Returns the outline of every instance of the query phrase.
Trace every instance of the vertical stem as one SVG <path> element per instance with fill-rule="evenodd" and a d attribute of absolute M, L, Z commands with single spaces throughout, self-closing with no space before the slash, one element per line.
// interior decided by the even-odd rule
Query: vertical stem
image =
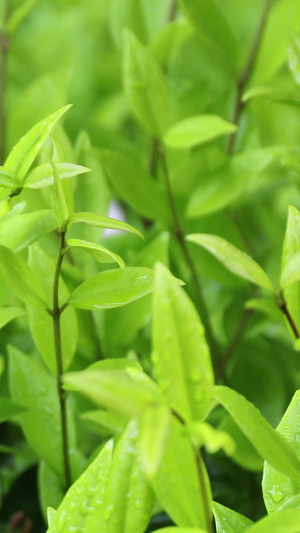
<path fill-rule="evenodd" d="M 164 148 L 161 145 L 160 149 L 163 172 L 167 194 L 169 202 L 172 219 L 173 219 L 174 233 L 180 246 L 187 265 L 190 271 L 196 295 L 197 304 L 200 315 L 212 353 L 215 359 L 217 359 L 218 349 L 218 344 L 215 338 L 206 304 L 201 285 L 192 257 L 184 237 L 184 233 L 179 220 L 172 190 Z"/>
<path fill-rule="evenodd" d="M 291 315 L 287 306 L 287 304 L 282 291 L 280 295 L 279 307 L 282 311 L 286 318 L 291 328 L 296 339 L 300 339 L 300 335 L 297 327 L 292 316 Z"/>
<path fill-rule="evenodd" d="M 177 6 L 177 0 L 172 0 L 168 17 L 168 22 L 172 22 L 176 18 Z"/>
<path fill-rule="evenodd" d="M 1 29 L 0 42 L 1 59 L 0 72 L 0 165 L 4 164 L 5 156 L 5 148 L 6 126 L 6 97 L 7 75 L 7 67 L 8 45 L 8 37 L 7 28 L 6 28 L 9 15 L 10 0 L 3 0 L 4 4 L 3 24 Z"/>
<path fill-rule="evenodd" d="M 67 424 L 67 414 L 66 397 L 65 392 L 62 386 L 63 365 L 61 337 L 61 328 L 60 317 L 62 310 L 59 305 L 59 281 L 62 263 L 64 257 L 63 253 L 65 246 L 65 232 L 60 232 L 60 248 L 55 273 L 53 291 L 53 318 L 54 338 L 56 359 L 57 377 L 57 390 L 59 399 L 61 419 L 62 435 L 63 459 L 65 479 L 65 489 L 67 490 L 71 485 L 71 474 L 69 458 L 68 431 Z"/>

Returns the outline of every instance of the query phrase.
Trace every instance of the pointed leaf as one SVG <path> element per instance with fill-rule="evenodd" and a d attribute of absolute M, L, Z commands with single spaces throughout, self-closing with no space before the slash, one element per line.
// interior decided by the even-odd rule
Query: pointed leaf
<path fill-rule="evenodd" d="M 215 519 L 216 525 L 217 533 L 222 533 L 226 530 L 226 533 L 241 533 L 244 531 L 249 530 L 249 528 L 253 523 L 250 519 L 216 502 L 213 502 L 212 507 Z"/>
<path fill-rule="evenodd" d="M 106 248 L 98 244 L 93 243 L 78 239 L 69 239 L 67 242 L 67 247 L 64 253 L 66 253 L 68 249 L 76 248 L 81 249 L 89 253 L 100 263 L 110 263 L 114 262 L 118 263 L 121 268 L 125 268 L 125 264 L 120 256 L 112 252 Z"/>
<path fill-rule="evenodd" d="M 23 259 L 18 255 L 7 247 L 0 245 L 0 274 L 7 285 L 16 295 L 19 298 L 30 305 L 41 307 L 46 307 L 45 297 L 43 289 L 39 280 Z"/>
<path fill-rule="evenodd" d="M 256 523 L 247 530 L 250 533 L 299 533 L 300 514 L 300 510 L 286 510 L 279 513 L 275 513 L 269 516 L 263 518 Z"/>
<path fill-rule="evenodd" d="M 74 290 L 70 297 L 69 304 L 80 309 L 99 309 L 119 307 L 136 300 L 152 292 L 154 274 L 151 269 L 135 267 L 128 267 L 121 270 L 111 270 L 100 273 L 86 281 Z"/>
<path fill-rule="evenodd" d="M 275 431 L 263 417 L 257 408 L 243 396 L 235 391 L 224 386 L 215 386 L 214 398 L 227 410 L 240 428 L 251 442 L 261 456 L 279 471 L 294 478 L 299 477 L 300 471 L 300 463 L 295 453 L 292 448 L 285 439 Z"/>
<path fill-rule="evenodd" d="M 0 329 L 1 329 L 8 323 L 16 318 L 23 316 L 26 314 L 25 309 L 24 309 L 20 307 L 3 307 L 1 308 L 0 309 Z"/>
<path fill-rule="evenodd" d="M 163 265 L 158 264 L 155 273 L 155 286 L 153 304 L 153 363 L 157 379 L 172 408 L 176 410 L 187 421 L 200 419 L 204 417 L 210 404 L 214 380 L 208 345 L 205 339 L 204 330 L 194 306 L 182 288 L 178 286 L 177 280 L 173 277 Z"/>
<path fill-rule="evenodd" d="M 218 236 L 206 234 L 193 234 L 186 237 L 187 240 L 203 247 L 216 257 L 227 269 L 236 275 L 252 282 L 255 284 L 273 292 L 274 290 L 271 281 L 261 267 L 247 254 L 241 251 L 224 239 Z"/>
<path fill-rule="evenodd" d="M 147 408 L 143 414 L 141 424 L 139 443 L 139 448 L 142 466 L 148 478 L 149 479 L 153 479 L 160 467 L 162 458 L 168 445 L 171 429 L 171 413 L 168 407 L 164 405 L 154 405 Z"/>
<path fill-rule="evenodd" d="M 125 92 L 132 109 L 138 119 L 147 130 L 155 137 L 160 137 L 165 131 L 169 125 L 170 121 L 170 97 L 168 87 L 165 79 L 158 65 L 144 46 L 138 40 L 132 32 L 126 29 L 125 38 L 124 79 Z"/>
<path fill-rule="evenodd" d="M 47 117 L 34 126 L 15 146 L 10 153 L 5 163 L 4 168 L 10 172 L 16 174 L 18 177 L 19 183 L 22 184 L 22 182 L 32 164 L 42 147 L 49 134 L 56 123 L 61 117 L 71 106 L 68 105 Z"/>
<path fill-rule="evenodd" d="M 46 187 L 54 184 L 53 170 L 51 165 L 52 164 L 48 163 L 43 165 L 38 166 L 28 173 L 24 182 L 23 186 L 27 188 L 34 189 Z M 70 163 L 60 162 L 56 163 L 57 170 L 61 180 L 69 179 L 84 173 L 90 172 L 90 169 L 83 166 Z"/>
<path fill-rule="evenodd" d="M 284 289 L 284 297 L 292 317 L 297 327 L 300 327 L 300 278 L 297 279 L 298 272 L 300 271 L 299 266 L 300 242 L 300 211 L 295 207 L 290 205 L 288 211 L 288 217 L 285 235 L 282 252 L 282 268 L 280 284 Z"/>
<path fill-rule="evenodd" d="M 300 480 L 292 478 L 276 470 L 269 464 L 265 462 L 263 479 L 262 484 L 264 500 L 268 513 L 278 511 L 281 506 L 290 499 L 299 494 L 300 490 Z M 278 433 L 282 435 L 290 444 L 299 459 L 300 457 L 299 431 L 300 429 L 300 391 L 296 391 L 280 423 L 277 428 Z"/>
<path fill-rule="evenodd" d="M 143 238 L 142 234 L 138 230 L 132 226 L 126 223 L 116 219 L 87 212 L 88 213 L 75 213 L 70 217 L 66 223 L 65 230 L 67 230 L 71 224 L 80 222 L 97 227 L 101 228 L 110 229 L 129 232 L 136 234 Z"/>
<path fill-rule="evenodd" d="M 224 135 L 228 135 L 236 132 L 237 126 L 226 121 L 220 117 L 215 115 L 201 115 L 188 118 L 172 126 L 165 134 L 163 139 L 166 145 L 172 148 L 186 149 L 189 148 L 206 143 L 219 137 Z"/>
<path fill-rule="evenodd" d="M 300 250 L 290 257 L 283 268 L 281 275 L 280 283 L 281 289 L 285 289 L 291 285 L 294 284 L 300 280 Z"/>
<path fill-rule="evenodd" d="M 56 219 L 51 210 L 42 210 L 31 213 L 21 214 L 4 218 L 0 222 L 0 244 L 8 247 L 17 252 L 23 249 L 39 239 L 41 237 L 57 227 Z"/>
<path fill-rule="evenodd" d="M 0 166 L 0 187 L 11 188 L 11 189 L 19 187 L 20 184 L 19 184 L 17 176 L 13 173 L 8 171 L 2 166 Z"/>

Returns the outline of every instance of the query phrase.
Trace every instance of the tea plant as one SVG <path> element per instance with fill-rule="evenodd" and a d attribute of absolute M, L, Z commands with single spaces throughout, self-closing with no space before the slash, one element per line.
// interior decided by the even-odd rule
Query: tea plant
<path fill-rule="evenodd" d="M 300 6 L 298 0 L 252 0 L 248 2 L 205 0 L 112 0 L 100 3 L 93 0 L 3 0 L 0 9 L 2 15 L 0 89 L 0 313 L 1 531 L 64 533 L 145 533 L 151 531 L 187 533 L 298 532 L 300 528 L 300 454 L 299 443 L 300 231 L 299 160 Z"/>

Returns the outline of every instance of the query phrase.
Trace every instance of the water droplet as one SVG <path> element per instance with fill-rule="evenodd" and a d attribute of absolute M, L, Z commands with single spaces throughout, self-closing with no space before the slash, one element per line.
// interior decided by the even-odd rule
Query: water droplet
<path fill-rule="evenodd" d="M 281 502 L 284 497 L 284 495 L 283 493 L 278 486 L 274 486 L 272 490 L 269 491 L 269 493 L 271 497 L 275 504 Z"/>

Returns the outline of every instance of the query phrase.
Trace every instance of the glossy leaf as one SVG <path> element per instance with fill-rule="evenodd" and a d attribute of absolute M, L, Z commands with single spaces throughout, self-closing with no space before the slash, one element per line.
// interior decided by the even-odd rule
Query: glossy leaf
<path fill-rule="evenodd" d="M 263 417 L 256 407 L 244 397 L 235 391 L 224 386 L 215 386 L 214 398 L 226 409 L 243 432 L 251 442 L 261 456 L 267 461 L 277 470 L 296 479 L 300 472 L 300 463 L 295 453 L 292 448 L 285 439 L 280 436 L 268 423 Z"/>
<path fill-rule="evenodd" d="M 31 335 L 45 362 L 50 371 L 55 375 L 57 374 L 57 368 L 53 326 L 53 318 L 46 309 L 38 308 L 27 305 L 27 313 Z M 30 248 L 29 260 L 29 264 L 38 277 L 42 280 L 44 290 L 46 295 L 47 307 L 52 310 L 53 302 L 53 287 L 56 264 L 54 258 L 52 258 L 41 248 L 36 244 Z M 63 369 L 66 371 L 72 362 L 77 346 L 78 330 L 76 310 L 69 306 L 62 312 L 60 320 L 62 356 Z M 61 276 L 59 283 L 59 305 L 63 306 L 68 299 L 70 293 Z"/>
<path fill-rule="evenodd" d="M 286 510 L 263 518 L 256 523 L 248 529 L 249 533 L 299 533 L 300 511 L 298 510 Z"/>
<path fill-rule="evenodd" d="M 300 490 L 300 480 L 292 478 L 276 470 L 269 464 L 265 463 L 262 486 L 264 499 L 266 507 L 269 513 L 277 511 L 285 502 L 299 494 Z M 284 437 L 290 444 L 299 459 L 300 456 L 300 446 L 298 440 L 298 436 L 300 424 L 299 422 L 300 404 L 300 391 L 296 391 L 286 412 L 277 428 L 278 433 Z"/>
<path fill-rule="evenodd" d="M 16 188 L 20 185 L 19 184 L 17 176 L 13 173 L 8 171 L 2 166 L 0 166 L 0 187 L 10 188 L 11 189 Z"/>
<path fill-rule="evenodd" d="M 130 225 L 126 223 L 116 219 L 104 216 L 98 215 L 94 213 L 85 213 L 74 213 L 67 221 L 64 229 L 67 230 L 71 224 L 80 222 L 100 228 L 111 229 L 115 230 L 124 231 L 136 234 L 143 238 L 141 233 L 137 229 Z"/>
<path fill-rule="evenodd" d="M 4 307 L 0 308 L 0 329 L 1 329 L 7 324 L 11 321 L 15 319 L 25 315 L 26 314 L 25 309 L 24 309 L 20 307 Z"/>
<path fill-rule="evenodd" d="M 187 426 L 188 433 L 190 436 L 196 448 L 200 448 L 204 445 L 208 453 L 215 453 L 222 449 L 228 455 L 234 454 L 235 448 L 235 443 L 229 434 L 222 430 L 216 429 L 209 424 L 205 422 L 193 422 Z"/>
<path fill-rule="evenodd" d="M 300 327 L 300 285 L 298 276 L 299 268 L 300 236 L 299 237 L 300 227 L 300 211 L 295 207 L 290 205 L 288 209 L 288 216 L 286 229 L 282 252 L 282 267 L 280 284 L 284 289 L 284 297 L 290 312 L 297 327 Z"/>
<path fill-rule="evenodd" d="M 5 163 L 4 168 L 9 171 L 17 175 L 20 183 L 22 183 L 28 171 L 54 126 L 61 117 L 71 106 L 66 106 L 47 117 L 34 126 L 15 146 L 10 153 Z"/>
<path fill-rule="evenodd" d="M 27 410 L 21 405 L 19 405 L 11 400 L 11 399 L 4 397 L 0 397 L 0 423 L 2 423 L 12 418 Z"/>
<path fill-rule="evenodd" d="M 108 410 L 127 417 L 133 417 L 141 414 L 146 407 L 151 404 L 158 393 L 155 383 L 145 374 L 136 368 L 130 367 L 124 370 L 112 370 L 100 369 L 91 367 L 83 371 L 65 374 L 64 379 L 64 385 L 66 389 L 79 391 L 93 401 L 97 406 L 106 408 Z"/>
<path fill-rule="evenodd" d="M 139 443 L 139 448 L 142 466 L 148 478 L 149 479 L 153 479 L 160 467 L 162 458 L 169 441 L 171 430 L 171 411 L 164 405 L 153 405 L 146 409 L 142 416 Z"/>
<path fill-rule="evenodd" d="M 154 275 L 151 269 L 135 267 L 128 267 L 122 270 L 111 270 L 100 273 L 86 281 L 74 290 L 70 297 L 69 304 L 80 309 L 101 309 L 119 307 L 136 300 L 152 292 Z"/>
<path fill-rule="evenodd" d="M 286 263 L 282 271 L 281 278 L 280 282 L 281 288 L 285 289 L 290 286 L 294 284 L 300 280 L 300 250 L 293 254 Z"/>
<path fill-rule="evenodd" d="M 165 449 L 161 462 L 161 466 L 151 481 L 157 496 L 163 507 L 170 517 L 178 526 L 187 527 L 205 528 L 205 521 L 203 505 L 195 456 L 191 443 L 186 434 L 185 429 L 174 416 L 172 418 L 171 430 L 168 445 Z M 207 486 L 209 497 L 210 499 L 210 490 Z M 204 464 L 203 468 L 205 472 Z"/>
<path fill-rule="evenodd" d="M 23 185 L 24 187 L 32 189 L 36 189 L 45 187 L 50 186 L 54 184 L 53 170 L 51 164 L 47 163 L 48 164 L 41 165 L 35 168 L 27 174 L 26 178 Z M 61 180 L 69 179 L 84 173 L 90 172 L 90 169 L 83 166 L 70 163 L 58 162 L 57 161 L 56 166 L 59 176 Z"/>
<path fill-rule="evenodd" d="M 237 512 L 216 502 L 213 502 L 212 507 L 215 519 L 217 533 L 222 533 L 226 530 L 226 533 L 241 533 L 244 531 L 248 530 L 253 523 L 251 520 Z"/>
<path fill-rule="evenodd" d="M 238 51 L 237 44 L 234 34 L 229 24 L 215 0 L 180 0 L 183 8 L 191 22 L 204 36 L 210 40 L 212 44 L 216 47 L 229 58 L 231 62 L 235 63 Z"/>
<path fill-rule="evenodd" d="M 62 439 L 60 411 L 55 378 L 49 375 L 39 363 L 11 346 L 10 351 L 10 365 L 9 372 L 10 386 L 13 400 L 26 408 L 26 412 L 19 415 L 19 419 L 24 433 L 28 442 L 38 455 L 38 457 L 48 463 L 53 470 L 60 475 L 64 473 L 62 450 Z M 69 444 L 70 448 L 74 447 L 75 441 L 74 427 L 70 418 L 71 413 L 68 411 L 69 427 Z"/>
<path fill-rule="evenodd" d="M 155 283 L 153 305 L 153 362 L 156 376 L 159 384 L 171 406 L 187 421 L 204 418 L 210 404 L 214 381 L 212 368 L 208 346 L 205 339 L 204 330 L 194 306 L 182 288 L 178 286 L 178 282 L 163 265 L 158 264 L 155 271 Z"/>
<path fill-rule="evenodd" d="M 125 34 L 124 77 L 124 81 L 125 91 L 130 105 L 137 118 L 148 131 L 155 137 L 161 137 L 170 124 L 170 95 L 166 81 L 158 65 L 147 50 L 138 40 L 133 33 L 127 30 Z"/>
<path fill-rule="evenodd" d="M 83 240 L 77 239 L 68 239 L 67 242 L 67 247 L 65 251 L 66 254 L 67 250 L 77 248 L 85 251 L 89 253 L 100 263 L 110 263 L 114 262 L 118 263 L 121 268 L 125 268 L 125 264 L 120 256 L 112 252 L 106 248 L 98 244 L 89 242 Z"/>
<path fill-rule="evenodd" d="M 247 254 L 239 250 L 233 245 L 221 237 L 207 234 L 193 234 L 186 237 L 187 240 L 203 247 L 211 253 L 230 271 L 238 276 L 250 281 L 255 284 L 273 292 L 274 290 L 271 281 L 261 267 Z"/>
<path fill-rule="evenodd" d="M 63 230 L 63 226 L 72 214 L 73 210 L 70 207 L 65 189 L 60 179 L 60 176 L 55 162 L 51 160 L 51 164 L 53 175 L 54 181 L 54 185 L 51 191 L 52 208 L 57 219 L 61 231 Z"/>
<path fill-rule="evenodd" d="M 7 285 L 16 295 L 19 298 L 29 305 L 41 307 L 46 307 L 45 296 L 41 283 L 34 274 L 34 273 L 21 257 L 7 247 L 0 245 L 0 274 Z"/>
<path fill-rule="evenodd" d="M 157 220 L 168 221 L 170 217 L 169 214 L 170 210 L 165 193 L 159 185 L 148 175 L 143 166 L 133 159 L 127 157 L 115 152 L 105 150 L 101 152 L 101 161 L 109 180 L 123 199 L 140 214 L 151 220 Z"/>
<path fill-rule="evenodd" d="M 221 429 L 231 436 L 235 444 L 235 449 L 230 457 L 232 461 L 236 462 L 238 465 L 244 469 L 256 472 L 262 472 L 263 468 L 264 462 L 262 458 L 258 453 L 251 442 L 245 435 L 239 427 L 234 421 L 231 416 L 227 415 L 229 416 L 223 418 L 221 423 L 219 427 Z"/>
<path fill-rule="evenodd" d="M 186 149 L 206 143 L 224 135 L 228 135 L 236 132 L 237 126 L 226 121 L 220 117 L 215 115 L 198 115 L 200 116 L 191 117 L 180 122 L 172 126 L 165 134 L 163 139 L 166 145 L 172 148 Z"/>
<path fill-rule="evenodd" d="M 157 530 L 156 529 L 157 533 L 164 533 L 162 532 L 169 533 L 206 533 L 206 531 L 202 529 L 196 528 L 190 528 L 172 527 L 168 527 L 161 529 Z"/>
<path fill-rule="evenodd" d="M 4 218 L 0 222 L 0 243 L 16 252 L 21 250 L 28 246 L 57 227 L 57 222 L 51 210 L 42 210 L 31 213 L 21 214 Z"/>

